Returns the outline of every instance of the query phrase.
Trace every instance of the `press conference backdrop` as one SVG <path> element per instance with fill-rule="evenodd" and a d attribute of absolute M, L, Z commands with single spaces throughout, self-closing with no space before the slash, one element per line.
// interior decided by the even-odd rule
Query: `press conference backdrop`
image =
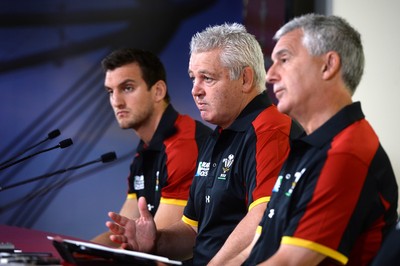
<path fill-rule="evenodd" d="M 119 159 L 108 163 L 97 163 L 5 190 L 0 191 L 0 224 L 5 224 L 31 228 L 89 239 L 104 230 L 108 210 L 118 211 L 126 196 L 128 170 L 138 139 L 132 130 L 121 130 L 116 122 L 103 87 L 103 74 L 100 67 L 100 60 L 115 48 L 132 46 L 150 50 L 158 54 L 166 66 L 171 97 L 176 109 L 200 119 L 191 97 L 191 84 L 187 72 L 190 36 L 208 26 L 225 22 L 243 22 L 243 1 L 239 0 L 174 0 L 146 1 L 124 0 L 81 1 L 77 0 L 2 0 L 0 4 L 0 80 L 1 101 L 0 164 L 17 153 L 47 138 L 51 131 L 58 129 L 61 134 L 28 151 L 25 155 L 58 145 L 60 141 L 71 137 L 73 145 L 62 149 L 58 148 L 37 155 L 24 161 L 0 170 L 0 187 L 5 187 L 18 182 L 99 159 L 102 154 L 115 151 Z"/>
<path fill-rule="evenodd" d="M 287 18 L 296 14 L 298 8 L 297 1 L 251 0 L 151 0 L 147 1 L 123 0 L 84 1 L 72 0 L 2 0 L 0 4 L 0 85 L 1 96 L 0 171 L 0 224 L 30 228 L 88 239 L 105 230 L 108 210 L 118 211 L 126 196 L 128 170 L 138 139 L 132 130 L 120 130 L 115 120 L 103 84 L 103 74 L 100 67 L 100 60 L 114 49 L 127 46 L 148 49 L 158 54 L 167 68 L 169 89 L 175 109 L 201 120 L 191 96 L 191 83 L 187 73 L 189 54 L 189 42 L 192 35 L 208 26 L 228 22 L 242 22 L 258 39 L 266 56 L 266 68 L 269 63 L 268 58 L 273 46 L 272 35 Z M 301 12 L 309 12 L 310 5 L 313 1 L 302 1 Z M 119 157 L 114 161 L 113 151 Z M 16 156 L 25 151 L 21 157 Z"/>

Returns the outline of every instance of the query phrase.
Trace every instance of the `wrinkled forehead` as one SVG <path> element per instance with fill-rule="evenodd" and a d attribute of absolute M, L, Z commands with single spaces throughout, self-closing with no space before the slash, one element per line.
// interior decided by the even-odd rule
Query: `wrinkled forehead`
<path fill-rule="evenodd" d="M 189 70 L 200 67 L 201 68 L 220 68 L 222 67 L 219 50 L 213 50 L 209 51 L 201 52 L 191 54 L 189 61 Z"/>

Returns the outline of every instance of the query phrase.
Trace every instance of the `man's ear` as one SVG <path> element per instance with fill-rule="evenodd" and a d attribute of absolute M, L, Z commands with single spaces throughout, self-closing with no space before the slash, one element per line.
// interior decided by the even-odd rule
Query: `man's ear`
<path fill-rule="evenodd" d="M 324 63 L 322 67 L 322 75 L 323 79 L 328 80 L 333 78 L 340 70 L 341 62 L 339 54 L 336 52 L 332 51 L 327 53 L 323 56 L 323 59 Z"/>
<path fill-rule="evenodd" d="M 243 83 L 243 87 L 242 91 L 245 92 L 250 92 L 253 86 L 254 70 L 250 67 L 248 66 L 244 68 L 242 74 Z"/>
<path fill-rule="evenodd" d="M 153 86 L 155 91 L 154 92 L 155 101 L 157 101 L 158 102 L 163 100 L 167 92 L 167 86 L 165 82 L 161 80 L 158 80 Z"/>

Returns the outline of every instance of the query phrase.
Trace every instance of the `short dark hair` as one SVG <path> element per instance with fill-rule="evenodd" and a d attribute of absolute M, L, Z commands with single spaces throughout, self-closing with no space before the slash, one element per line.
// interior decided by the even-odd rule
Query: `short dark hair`
<path fill-rule="evenodd" d="M 122 48 L 114 51 L 104 58 L 101 62 L 104 72 L 109 70 L 113 70 L 124 65 L 132 63 L 137 63 L 141 70 L 143 79 L 146 83 L 149 89 L 158 81 L 161 80 L 167 84 L 166 76 L 166 72 L 163 64 L 157 55 L 149 51 L 133 48 Z M 165 98 L 168 103 L 170 99 L 168 89 Z"/>

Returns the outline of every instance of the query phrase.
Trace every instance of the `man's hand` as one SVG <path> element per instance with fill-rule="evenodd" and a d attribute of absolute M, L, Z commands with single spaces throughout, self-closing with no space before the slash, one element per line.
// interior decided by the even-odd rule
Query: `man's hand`
<path fill-rule="evenodd" d="M 114 221 L 112 222 L 108 221 L 106 225 L 112 233 L 110 239 L 114 242 L 121 244 L 121 248 L 134 250 L 142 252 L 150 253 L 154 252 L 156 241 L 157 231 L 155 223 L 153 218 L 151 214 L 148 210 L 146 201 L 144 197 L 140 197 L 138 203 L 140 217 L 137 219 L 130 219 L 126 217 L 113 212 L 111 212 L 107 215 Z"/>

